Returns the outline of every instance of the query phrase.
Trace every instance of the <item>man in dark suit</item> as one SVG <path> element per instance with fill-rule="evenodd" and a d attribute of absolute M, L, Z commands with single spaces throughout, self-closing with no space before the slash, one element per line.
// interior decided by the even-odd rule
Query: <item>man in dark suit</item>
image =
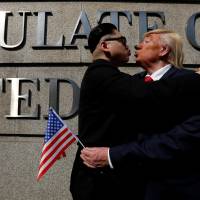
<path fill-rule="evenodd" d="M 118 146 L 109 148 L 87 148 L 83 150 L 81 156 L 87 166 L 94 169 L 105 166 L 109 164 L 114 166 L 114 171 L 121 169 L 122 176 L 134 179 L 132 166 L 139 162 L 141 176 L 146 181 L 145 200 L 167 200 L 171 198 L 178 200 L 196 200 L 200 199 L 200 194 L 199 190 L 200 184 L 200 177 L 198 157 L 200 150 L 200 110 L 198 105 L 199 101 L 199 82 L 198 85 L 190 88 L 190 95 L 181 96 L 179 91 L 169 99 L 163 99 L 160 105 L 160 96 L 158 93 L 154 99 L 157 105 L 152 102 L 146 101 L 149 107 L 145 107 L 137 116 L 137 122 L 138 136 L 137 141 L 132 137 L 133 142 Z M 136 62 L 142 66 L 148 72 L 135 75 L 132 79 L 140 81 L 142 77 L 149 76 L 156 82 L 161 82 L 164 80 L 173 79 L 173 77 L 180 77 L 186 74 L 193 74 L 192 71 L 177 68 L 181 66 L 183 57 L 182 54 L 182 44 L 178 34 L 165 30 L 155 30 L 146 34 L 143 41 L 136 47 Z M 168 95 L 173 87 L 166 87 L 163 96 Z M 145 111 L 151 112 L 146 116 L 144 115 Z M 181 87 L 189 87 L 186 84 Z M 130 169 L 123 172 L 126 168 Z"/>

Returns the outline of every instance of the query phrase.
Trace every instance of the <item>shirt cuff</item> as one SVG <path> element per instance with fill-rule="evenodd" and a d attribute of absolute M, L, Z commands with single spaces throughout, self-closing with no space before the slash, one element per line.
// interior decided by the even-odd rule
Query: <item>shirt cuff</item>
<path fill-rule="evenodd" d="M 110 152 L 109 154 L 110 147 L 108 150 L 108 162 L 111 169 L 115 169 L 114 168 L 111 161 L 110 156 Z"/>

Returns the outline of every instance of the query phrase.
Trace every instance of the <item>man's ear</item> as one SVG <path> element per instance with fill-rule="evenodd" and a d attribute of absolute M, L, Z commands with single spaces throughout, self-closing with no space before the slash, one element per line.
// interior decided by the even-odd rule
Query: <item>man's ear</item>
<path fill-rule="evenodd" d="M 107 42 L 103 41 L 100 43 L 100 47 L 103 52 L 108 52 L 109 51 L 109 47 Z"/>
<path fill-rule="evenodd" d="M 163 45 L 161 48 L 160 52 L 160 56 L 163 57 L 169 54 L 170 50 L 170 47 L 166 45 Z"/>

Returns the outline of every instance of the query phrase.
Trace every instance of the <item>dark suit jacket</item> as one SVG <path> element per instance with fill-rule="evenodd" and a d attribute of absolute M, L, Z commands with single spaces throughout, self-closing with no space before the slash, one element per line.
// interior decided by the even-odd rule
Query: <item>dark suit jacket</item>
<path fill-rule="evenodd" d="M 141 172 L 145 176 L 143 177 L 147 183 L 145 194 L 146 195 L 145 199 L 152 200 L 166 200 L 171 198 L 178 200 L 193 200 L 200 199 L 200 194 L 199 190 L 200 184 L 200 165 L 198 159 L 200 152 L 200 113 L 199 98 L 200 94 L 197 88 L 196 93 L 181 100 L 172 97 L 175 103 L 164 105 L 156 112 L 150 114 L 150 119 L 141 119 L 145 128 L 141 128 L 141 132 L 139 136 L 138 142 L 134 142 L 111 148 L 110 151 L 111 160 L 116 167 L 121 166 L 123 170 L 123 166 L 131 163 L 135 163 L 139 162 Z M 189 70 L 182 69 L 182 70 L 172 67 L 161 79 L 167 79 L 193 73 Z M 146 74 L 142 73 L 135 76 L 139 79 Z M 151 108 L 155 111 L 155 107 Z M 198 85 L 194 87 L 200 87 Z"/>
<path fill-rule="evenodd" d="M 109 62 L 104 60 L 98 60 L 89 66 L 82 80 L 80 96 L 79 119 L 79 137 L 85 146 L 115 146 L 119 144 L 124 143 L 137 138 L 137 126 L 134 127 L 134 133 L 130 128 L 133 123 L 130 120 L 132 116 L 136 116 L 141 112 L 141 108 L 148 109 L 149 107 L 146 101 L 152 104 L 161 105 L 161 101 L 171 101 L 171 96 L 179 96 L 192 93 L 189 86 L 185 87 L 184 90 L 180 89 L 185 82 L 195 85 L 200 84 L 200 76 L 195 74 L 171 81 L 163 81 L 159 83 L 157 82 L 146 85 L 143 81 L 121 72 Z M 90 169 L 84 166 L 80 157 L 80 152 L 81 148 L 79 146 L 72 171 L 70 188 L 74 199 L 80 200 L 115 199 L 126 199 L 122 186 L 114 172 L 109 169 L 105 169 L 101 170 L 97 169 Z"/>

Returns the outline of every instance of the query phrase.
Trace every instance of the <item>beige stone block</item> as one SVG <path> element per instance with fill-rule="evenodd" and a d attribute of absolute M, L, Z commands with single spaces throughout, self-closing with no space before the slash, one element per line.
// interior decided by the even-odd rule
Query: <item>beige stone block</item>
<path fill-rule="evenodd" d="M 70 178 L 71 171 L 73 162 L 75 156 L 76 148 L 76 144 L 71 145 L 66 152 L 67 157 L 57 161 L 49 170 L 43 178 L 39 181 L 38 183 L 36 179 L 38 171 L 38 167 L 41 153 L 42 142 L 43 142 L 42 138 L 8 138 L 0 137 L 0 177 L 0 192 L 2 200 L 42 200 L 46 199 L 53 200 L 57 199 L 62 200 L 71 200 L 71 194 L 69 190 Z"/>

